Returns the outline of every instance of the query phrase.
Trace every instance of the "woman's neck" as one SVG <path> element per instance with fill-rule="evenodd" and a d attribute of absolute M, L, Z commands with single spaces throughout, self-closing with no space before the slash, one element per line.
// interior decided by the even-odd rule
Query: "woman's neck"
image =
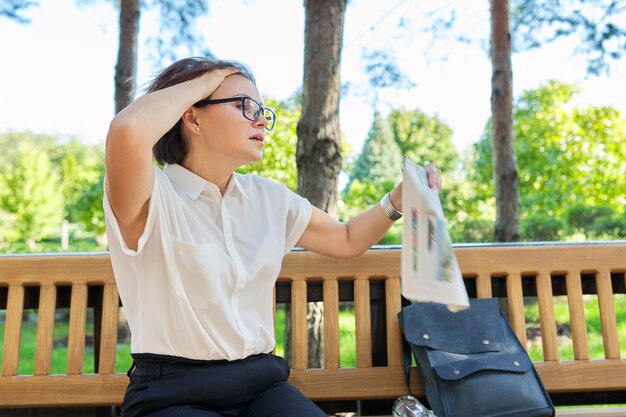
<path fill-rule="evenodd" d="M 211 183 L 217 186 L 223 196 L 224 195 L 234 170 L 228 167 L 228 168 L 216 161 L 209 161 L 203 160 L 201 163 L 193 160 L 195 159 L 188 157 L 180 164 L 185 168 Z"/>

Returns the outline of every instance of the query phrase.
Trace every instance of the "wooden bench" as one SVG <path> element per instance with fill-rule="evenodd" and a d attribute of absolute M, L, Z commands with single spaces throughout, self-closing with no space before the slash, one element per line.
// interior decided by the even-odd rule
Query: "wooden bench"
<path fill-rule="evenodd" d="M 535 297 L 538 304 L 543 360 L 534 364 L 555 404 L 626 403 L 626 360 L 621 357 L 620 344 L 626 350 L 626 334 L 618 334 L 614 303 L 626 303 L 626 242 L 611 243 L 456 246 L 456 252 L 470 297 L 501 297 L 512 327 L 524 345 L 528 340 L 524 307 L 525 297 Z M 43 407 L 113 406 L 121 403 L 128 380 L 124 373 L 115 373 L 119 303 L 108 254 L 69 254 L 65 255 L 0 256 L 0 310 L 6 310 L 0 393 L 0 408 Z M 357 259 L 333 259 L 302 251 L 294 251 L 286 257 L 275 291 L 275 301 L 289 306 L 291 317 L 291 382 L 331 413 L 358 400 L 363 414 L 389 414 L 392 401 L 406 392 L 402 363 L 401 335 L 396 316 L 400 308 L 400 248 L 374 248 Z M 324 301 L 324 369 L 308 368 L 306 303 L 311 301 Z M 339 358 L 339 310 L 342 302 L 353 303 L 356 329 L 356 368 L 341 368 Z M 37 334 L 34 375 L 18 375 L 19 358 L 23 311 L 29 308 L 38 309 Z M 61 307 L 69 307 L 69 328 L 67 370 L 64 375 L 50 375 L 55 311 Z M 553 302 L 556 296 L 566 299 L 569 307 L 574 360 L 560 360 Z M 591 359 L 583 303 L 585 297 L 597 297 L 602 330 L 604 357 Z M 87 309 L 93 309 L 96 374 L 84 374 Z M 560 410 L 557 416 L 626 416 L 626 407 Z M 413 369 L 413 392 L 424 396 L 418 377 Z"/>

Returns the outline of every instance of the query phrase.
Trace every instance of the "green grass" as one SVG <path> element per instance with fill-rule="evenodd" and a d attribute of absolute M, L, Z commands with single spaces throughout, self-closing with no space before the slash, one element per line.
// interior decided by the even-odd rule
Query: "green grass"
<path fill-rule="evenodd" d="M 340 367 L 349 368 L 356 366 L 356 345 L 354 311 L 351 303 L 342 303 L 339 318 L 340 342 Z M 36 340 L 36 311 L 25 311 L 25 315 L 29 319 L 24 321 L 21 335 L 19 375 L 33 375 Z M 584 298 L 585 315 L 589 339 L 590 359 L 603 359 L 604 353 L 597 297 L 589 295 Z M 51 373 L 56 374 L 65 374 L 67 367 L 67 351 L 68 329 L 67 319 L 59 319 L 55 321 Z M 566 333 L 558 338 L 558 347 L 561 360 L 573 360 L 572 340 L 568 334 L 569 324 L 569 312 L 566 297 L 556 297 L 554 303 L 556 324 Z M 622 357 L 626 357 L 626 296 L 618 293 L 614 298 L 615 313 L 617 318 L 618 334 Z M 284 305 L 278 307 L 276 313 L 276 354 L 284 356 L 285 322 Z M 131 366 L 130 347 L 126 342 L 117 347 L 116 372 L 124 372 Z M 538 326 L 538 307 L 534 299 L 528 299 L 526 307 L 526 320 L 529 325 Z M 529 355 L 533 361 L 543 361 L 543 353 L 539 339 L 529 346 Z M 84 372 L 94 373 L 93 346 L 88 346 L 85 351 Z M 0 312 L 0 346 L 4 345 L 4 332 L 5 312 Z M 89 316 L 86 331 L 87 338 L 93 338 L 93 320 Z M 68 315 L 62 310 L 57 310 L 57 316 Z M 3 353 L 0 349 L 0 362 Z"/>
<path fill-rule="evenodd" d="M 25 310 L 24 315 L 29 319 L 24 320 L 22 326 L 18 371 L 19 375 L 34 375 L 36 346 L 37 324 L 37 310 Z M 69 332 L 69 328 L 67 316 L 67 309 L 59 309 L 56 313 L 58 318 L 55 322 L 53 333 L 53 347 L 51 361 L 51 374 L 67 374 L 67 357 L 68 351 L 67 347 Z M 116 359 L 116 371 L 120 372 L 125 371 L 129 368 L 132 361 L 130 354 L 130 346 L 126 344 L 118 344 Z M 89 343 L 85 348 L 83 367 L 83 373 L 94 373 L 94 352 L 93 343 Z M 85 333 L 87 339 L 93 342 L 93 320 L 88 316 Z M 4 343 L 5 311 L 0 313 L 0 347 Z M 0 350 L 0 361 L 1 363 L 4 350 Z"/>
<path fill-rule="evenodd" d="M 604 347 L 601 326 L 600 315 L 597 296 L 593 295 L 585 295 L 583 300 L 588 338 L 589 351 L 590 359 L 604 359 Z M 565 334 L 558 336 L 558 347 L 560 360 L 574 360 L 573 345 L 571 337 L 569 311 L 567 297 L 554 297 L 554 304 L 555 320 L 558 328 L 563 330 Z M 621 356 L 626 358 L 626 295 L 617 293 L 614 297 L 614 305 Z M 527 326 L 539 326 L 539 308 L 537 303 L 533 301 L 527 302 L 525 309 Z M 529 355 L 533 361 L 543 361 L 543 350 L 539 339 L 535 343 L 531 343 L 528 349 Z"/>
<path fill-rule="evenodd" d="M 356 346 L 355 327 L 354 310 L 346 305 L 339 311 L 340 363 L 340 368 L 351 368 L 356 367 Z M 285 313 L 284 304 L 276 308 L 276 322 L 275 326 L 276 342 L 276 354 L 280 356 L 284 356 L 285 336 Z"/>
<path fill-rule="evenodd" d="M 285 316 L 286 316 L 284 303 L 283 305 L 277 305 L 276 311 L 275 322 L 276 345 L 275 352 L 276 355 L 284 357 L 285 326 Z"/>
<path fill-rule="evenodd" d="M 340 368 L 351 368 L 356 367 L 356 339 L 354 310 L 350 308 L 339 312 L 339 336 L 340 344 L 339 348 L 340 352 Z"/>

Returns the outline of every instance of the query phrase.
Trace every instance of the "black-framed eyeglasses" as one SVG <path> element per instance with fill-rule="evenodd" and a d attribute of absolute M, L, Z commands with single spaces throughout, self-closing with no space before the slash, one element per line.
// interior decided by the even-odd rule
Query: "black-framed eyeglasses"
<path fill-rule="evenodd" d="M 276 116 L 273 110 L 269 108 L 261 106 L 258 102 L 251 98 L 246 96 L 242 96 L 240 97 L 235 97 L 211 100 L 204 99 L 197 102 L 195 106 L 200 107 L 207 105 L 218 104 L 230 102 L 240 102 L 243 116 L 250 121 L 258 121 L 262 115 L 269 123 L 264 128 L 270 131 L 273 129 L 276 120 Z"/>

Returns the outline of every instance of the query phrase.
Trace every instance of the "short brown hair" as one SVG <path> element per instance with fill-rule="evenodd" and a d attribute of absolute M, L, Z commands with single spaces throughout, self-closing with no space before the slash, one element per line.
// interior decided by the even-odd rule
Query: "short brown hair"
<path fill-rule="evenodd" d="M 213 60 L 201 57 L 191 57 L 177 61 L 166 68 L 159 74 L 154 79 L 147 87 L 147 94 L 156 91 L 184 82 L 194 79 L 214 69 L 219 69 L 233 67 L 240 69 L 239 74 L 247 78 L 256 85 L 255 79 L 251 71 L 246 65 L 236 61 L 220 60 Z M 174 126 L 157 141 L 153 148 L 153 154 L 157 162 L 162 165 L 166 163 L 173 163 L 180 164 L 185 157 L 188 151 L 188 147 L 185 139 L 181 133 L 180 127 L 182 122 L 180 119 Z"/>

